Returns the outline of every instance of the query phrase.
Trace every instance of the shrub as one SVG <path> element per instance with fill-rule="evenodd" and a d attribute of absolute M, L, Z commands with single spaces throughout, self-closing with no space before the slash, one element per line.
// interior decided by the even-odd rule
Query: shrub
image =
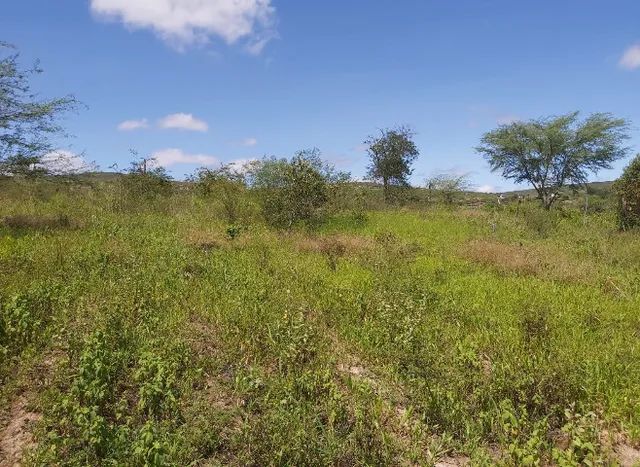
<path fill-rule="evenodd" d="M 207 198 L 211 197 L 221 202 L 227 221 L 231 224 L 236 224 L 241 216 L 244 208 L 245 200 L 246 182 L 244 174 L 234 169 L 229 165 L 224 165 L 217 169 L 213 170 L 205 168 L 199 169 L 194 178 L 197 190 L 200 195 Z"/>
<path fill-rule="evenodd" d="M 257 190 L 265 219 L 272 225 L 283 228 L 290 228 L 295 224 L 302 222 L 309 224 L 317 223 L 322 217 L 323 209 L 329 201 L 333 185 L 346 180 L 348 175 L 337 171 L 330 165 L 320 159 L 320 154 L 317 149 L 298 151 L 291 160 L 271 158 L 266 158 L 253 164 L 250 170 L 250 175 L 253 187 Z"/>
<path fill-rule="evenodd" d="M 619 198 L 618 219 L 619 226 L 621 230 L 625 230 L 640 226 L 640 154 L 638 154 L 625 169 L 621 177 L 614 183 L 614 189 Z"/>
<path fill-rule="evenodd" d="M 123 196 L 123 202 L 120 207 L 142 207 L 143 205 L 170 197 L 173 193 L 173 186 L 172 179 L 163 167 L 151 167 L 152 159 L 140 159 L 142 160 L 132 162 L 130 168 L 127 173 L 120 178 L 120 185 Z"/>

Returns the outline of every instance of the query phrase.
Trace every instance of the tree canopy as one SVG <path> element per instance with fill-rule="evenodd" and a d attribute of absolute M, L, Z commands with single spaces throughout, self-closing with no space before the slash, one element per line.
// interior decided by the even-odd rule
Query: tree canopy
<path fill-rule="evenodd" d="M 413 140 L 414 132 L 406 127 L 398 127 L 394 129 L 381 129 L 379 136 L 371 136 L 363 143 L 367 146 L 367 150 L 370 160 L 370 164 L 368 168 L 368 176 L 371 180 L 383 182 L 385 200 L 389 199 L 391 186 L 408 186 L 408 178 L 412 172 L 411 165 L 419 155 L 419 151 Z"/>
<path fill-rule="evenodd" d="M 0 41 L 0 173 L 10 175 L 34 175 L 47 173 L 47 165 L 42 163 L 44 156 L 52 152 L 54 148 L 52 138 L 66 134 L 58 121 L 62 114 L 76 108 L 78 103 L 73 96 L 49 99 L 41 99 L 31 90 L 30 79 L 43 71 L 36 62 L 31 68 L 22 68 L 18 61 L 19 55 L 12 45 Z"/>
<path fill-rule="evenodd" d="M 629 149 L 622 144 L 628 138 L 627 131 L 629 126 L 626 120 L 617 118 L 605 113 L 596 113 L 579 122 L 578 111 L 564 115 L 502 125 L 496 129 L 485 134 L 476 150 L 485 157 L 493 172 L 501 172 L 503 177 L 513 180 L 517 183 L 527 182 L 533 186 L 546 209 L 549 209 L 557 197 L 558 190 L 566 185 L 577 186 L 584 185 L 588 180 L 589 174 L 604 169 L 610 169 L 611 163 L 626 156 Z"/>

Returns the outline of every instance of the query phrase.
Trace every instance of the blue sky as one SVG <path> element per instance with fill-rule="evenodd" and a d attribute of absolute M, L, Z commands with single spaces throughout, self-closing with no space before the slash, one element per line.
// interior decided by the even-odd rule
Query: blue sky
<path fill-rule="evenodd" d="M 569 112 L 610 112 L 633 121 L 631 146 L 640 150 L 640 0 L 527 0 L 335 0 L 315 1 L 284 0 L 14 0 L 5 2 L 0 20 L 0 39 L 18 45 L 25 64 L 38 57 L 45 71 L 33 85 L 44 97 L 72 93 L 89 107 L 64 121 L 74 138 L 60 145 L 106 167 L 114 163 L 126 168 L 133 147 L 141 154 L 154 154 L 177 176 L 192 172 L 199 165 L 250 159 L 267 155 L 287 156 L 302 148 L 319 147 L 325 158 L 357 177 L 364 176 L 367 159 L 360 143 L 378 128 L 406 124 L 414 128 L 421 155 L 415 166 L 413 182 L 420 185 L 424 178 L 443 171 L 469 173 L 477 187 L 506 190 L 513 185 L 490 173 L 484 160 L 473 149 L 484 132 L 503 122 Z M 597 180 L 615 179 L 624 165 L 621 161 L 613 171 L 601 172 Z"/>

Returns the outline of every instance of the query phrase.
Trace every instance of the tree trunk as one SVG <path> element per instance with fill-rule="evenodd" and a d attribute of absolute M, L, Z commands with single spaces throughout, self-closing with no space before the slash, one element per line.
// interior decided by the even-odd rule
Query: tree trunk
<path fill-rule="evenodd" d="M 384 199 L 385 203 L 389 201 L 389 192 L 388 179 L 385 177 L 383 177 L 383 189 Z"/>

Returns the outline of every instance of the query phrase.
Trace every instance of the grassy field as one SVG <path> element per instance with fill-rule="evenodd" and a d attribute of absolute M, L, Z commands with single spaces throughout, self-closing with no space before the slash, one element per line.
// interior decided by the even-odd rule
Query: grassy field
<path fill-rule="evenodd" d="M 583 213 L 570 207 L 545 213 L 532 203 L 473 208 L 430 205 L 368 211 L 365 215 L 335 214 L 315 230 L 275 231 L 254 219 L 231 240 L 218 205 L 184 190 L 159 206 L 130 210 L 115 209 L 108 188 L 46 195 L 6 195 L 0 207 L 0 465 L 20 459 L 35 465 L 412 465 L 551 465 L 633 465 L 640 455 L 640 349 L 640 234 L 618 232 L 612 211 Z"/>

